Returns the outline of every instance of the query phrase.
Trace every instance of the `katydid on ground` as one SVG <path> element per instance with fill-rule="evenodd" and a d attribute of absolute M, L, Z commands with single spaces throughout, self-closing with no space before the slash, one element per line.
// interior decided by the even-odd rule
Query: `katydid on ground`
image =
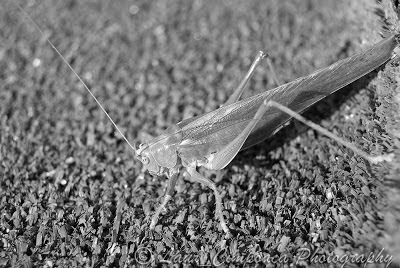
<path fill-rule="evenodd" d="M 350 149 L 372 163 L 391 160 L 392 154 L 373 157 L 319 126 L 307 120 L 298 114 L 317 102 L 377 68 L 391 59 L 394 55 L 393 51 L 399 42 L 400 36 L 393 34 L 365 51 L 321 69 L 287 84 L 281 85 L 272 67 L 273 75 L 278 87 L 243 100 L 239 100 L 249 81 L 263 58 L 267 57 L 268 65 L 272 66 L 268 54 L 260 52 L 257 56 L 241 83 L 228 100 L 220 108 L 208 113 L 184 120 L 167 128 L 160 136 L 145 142 L 136 147 L 131 144 L 87 86 L 48 38 L 45 39 L 74 73 L 128 144 L 135 152 L 136 157 L 153 176 L 167 176 L 169 180 L 164 199 L 153 216 L 149 228 L 154 229 L 161 213 L 172 196 L 180 170 L 182 166 L 194 180 L 211 188 L 214 192 L 216 205 L 215 214 L 219 221 L 224 232 L 229 233 L 229 229 L 223 217 L 222 199 L 214 182 L 200 174 L 196 169 L 200 166 L 214 170 L 224 169 L 240 151 L 256 144 L 266 139 L 278 131 L 289 120 L 293 117 Z M 45 36 L 41 30 L 24 10 L 16 3 L 18 7 L 44 37 Z"/>

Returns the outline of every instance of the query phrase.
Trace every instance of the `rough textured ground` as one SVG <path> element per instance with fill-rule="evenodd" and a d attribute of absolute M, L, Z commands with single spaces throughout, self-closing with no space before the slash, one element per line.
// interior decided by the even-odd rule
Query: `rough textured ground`
<path fill-rule="evenodd" d="M 193 182 L 183 173 L 178 183 L 175 198 L 169 203 L 154 232 L 148 231 L 149 221 L 162 196 L 166 183 L 165 178 L 153 178 L 143 171 L 128 147 L 76 78 L 39 33 L 10 0 L 5 0 L 0 11 L 0 211 L 0 266 L 127 267 L 134 264 L 156 265 L 183 263 L 188 266 L 221 262 L 228 266 L 242 265 L 246 257 L 260 256 L 264 259 L 246 259 L 266 264 L 316 265 L 329 256 L 379 255 L 383 258 L 400 253 L 397 226 L 400 214 L 395 205 L 398 191 L 396 162 L 386 165 L 371 165 L 330 140 L 296 122 L 263 143 L 239 154 L 223 172 L 201 171 L 216 182 L 224 198 L 224 213 L 234 237 L 227 239 L 214 216 L 214 198 L 211 190 Z M 281 80 L 287 82 L 355 53 L 379 40 L 377 17 L 363 1 L 303 1 L 64 1 L 18 1 L 85 81 L 131 141 L 136 142 L 141 131 L 157 134 L 170 125 L 188 117 L 215 109 L 227 98 L 246 71 L 258 50 L 268 50 Z M 384 74 L 372 73 L 316 105 L 305 113 L 307 117 L 374 154 L 398 150 L 398 96 L 399 68 L 390 62 Z M 252 81 L 246 97 L 274 86 L 267 65 L 263 63 Z M 316 256 L 301 261 L 304 247 Z"/>

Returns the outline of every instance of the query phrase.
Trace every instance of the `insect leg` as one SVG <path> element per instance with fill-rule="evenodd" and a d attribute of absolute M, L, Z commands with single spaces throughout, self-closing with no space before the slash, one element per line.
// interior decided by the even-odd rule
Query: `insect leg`
<path fill-rule="evenodd" d="M 394 154 L 390 154 L 377 156 L 372 156 L 360 149 L 355 146 L 349 142 L 337 136 L 331 132 L 305 118 L 299 114 L 285 106 L 274 101 L 270 100 L 271 101 L 264 101 L 264 105 L 265 104 L 270 107 L 274 107 L 289 115 L 294 118 L 324 135 L 329 137 L 337 142 L 350 149 L 355 153 L 361 156 L 367 160 L 372 163 L 378 163 L 384 161 L 389 161 L 393 160 Z"/>
<path fill-rule="evenodd" d="M 172 197 L 175 187 L 178 176 L 177 172 L 176 174 L 174 174 L 170 177 L 163 201 L 158 207 L 155 213 L 152 217 L 150 227 L 151 231 L 152 230 L 154 229 L 158 221 L 158 219 L 162 211 L 165 207 L 166 205 Z"/>
<path fill-rule="evenodd" d="M 268 53 L 265 53 L 261 51 L 259 51 L 256 57 L 253 61 L 251 66 L 247 73 L 237 88 L 236 88 L 234 92 L 226 102 L 222 105 L 220 106 L 224 106 L 237 102 L 240 98 L 245 89 L 248 82 L 254 74 L 262 59 L 266 57 L 267 63 L 271 71 L 274 81 L 278 87 L 282 84 L 279 80 L 272 62 Z"/>
<path fill-rule="evenodd" d="M 262 59 L 265 57 L 269 58 L 268 54 L 261 51 L 259 51 L 256 57 L 253 61 L 250 68 L 243 79 L 242 80 L 239 85 L 235 90 L 234 92 L 226 102 L 222 105 L 220 106 L 224 106 L 237 102 L 240 98 L 245 89 L 247 84 L 250 80 L 251 78 L 254 74 Z"/>
<path fill-rule="evenodd" d="M 274 67 L 270 57 L 269 58 L 269 54 L 267 54 L 267 59 L 266 57 L 267 63 L 272 74 L 273 79 L 277 86 L 283 85 L 282 84 L 277 75 Z"/>
<path fill-rule="evenodd" d="M 193 166 L 188 166 L 186 169 L 193 179 L 198 182 L 207 186 L 213 190 L 215 197 L 216 205 L 216 209 L 215 214 L 217 218 L 219 218 L 220 223 L 222 228 L 225 233 L 229 235 L 230 233 L 229 229 L 223 217 L 222 210 L 222 199 L 214 182 L 204 177 L 195 170 L 197 169 Z"/>

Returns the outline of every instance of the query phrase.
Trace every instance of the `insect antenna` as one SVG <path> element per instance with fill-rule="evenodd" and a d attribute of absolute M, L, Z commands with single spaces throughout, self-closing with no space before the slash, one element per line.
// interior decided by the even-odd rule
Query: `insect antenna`
<path fill-rule="evenodd" d="M 35 27 L 42 35 L 46 40 L 59 56 L 65 63 L 73 73 L 79 80 L 83 85 L 86 90 L 92 97 L 111 122 L 112 123 L 114 127 L 123 138 L 135 153 L 136 151 L 135 147 L 129 142 L 129 141 L 116 124 L 108 113 L 95 96 L 89 88 L 73 68 L 55 46 L 45 35 L 38 25 L 37 25 L 26 11 L 16 2 L 12 0 L 12 1 L 24 15 Z"/>

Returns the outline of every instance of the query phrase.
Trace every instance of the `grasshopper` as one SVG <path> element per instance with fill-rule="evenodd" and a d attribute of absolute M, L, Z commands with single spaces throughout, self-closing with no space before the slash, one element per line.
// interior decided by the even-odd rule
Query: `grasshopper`
<path fill-rule="evenodd" d="M 224 232 L 229 234 L 230 232 L 223 216 L 222 198 L 214 182 L 200 174 L 196 168 L 201 166 L 213 170 L 220 170 L 226 167 L 240 151 L 255 145 L 273 135 L 292 118 L 296 119 L 349 148 L 372 163 L 389 161 L 393 158 L 393 154 L 382 155 L 373 157 L 348 142 L 306 119 L 298 114 L 322 99 L 372 71 L 390 60 L 394 55 L 394 50 L 400 42 L 400 34 L 392 34 L 367 50 L 345 59 L 286 84 L 281 85 L 275 73 L 268 53 L 259 52 L 245 76 L 230 98 L 219 108 L 213 111 L 184 120 L 167 128 L 161 135 L 136 146 L 131 144 L 95 96 L 71 66 L 47 37 L 47 41 L 80 81 L 127 143 L 135 153 L 136 157 L 153 176 L 168 176 L 168 184 L 163 201 L 156 210 L 151 220 L 150 229 L 154 229 L 161 213 L 172 196 L 181 168 L 185 169 L 194 180 L 207 186 L 214 191 L 216 206 L 215 213 Z M 265 57 L 278 87 L 242 100 L 240 98 L 252 76 L 261 62 Z M 16 3 L 18 7 L 44 37 L 43 32 L 25 11 Z"/>

